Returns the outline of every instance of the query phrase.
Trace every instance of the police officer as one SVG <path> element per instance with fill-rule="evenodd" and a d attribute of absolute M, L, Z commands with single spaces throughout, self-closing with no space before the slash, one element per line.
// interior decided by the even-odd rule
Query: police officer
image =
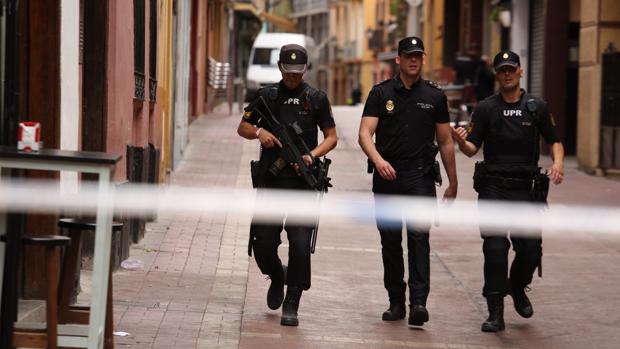
<path fill-rule="evenodd" d="M 491 96 L 479 103 L 473 114 L 470 134 L 463 128 L 453 129 L 453 136 L 461 151 L 471 158 L 483 145 L 484 162 L 476 165 L 473 185 L 479 194 L 479 200 L 536 201 L 545 202 L 549 179 L 558 185 L 563 180 L 563 148 L 547 105 L 544 101 L 529 94 L 520 88 L 520 79 L 523 74 L 518 54 L 510 51 L 502 51 L 494 57 L 495 78 L 499 85 L 499 93 Z M 480 226 L 483 239 L 484 267 L 484 282 L 483 294 L 487 299 L 489 317 L 482 325 L 482 331 L 493 332 L 504 330 L 503 307 L 504 295 L 512 295 L 516 312 L 526 319 L 533 315 L 533 308 L 525 292 L 542 257 L 542 241 L 540 231 L 521 232 L 511 228 L 493 229 Z M 538 166 L 540 134 L 550 146 L 553 164 L 547 172 L 548 177 L 541 173 Z M 508 266 L 509 234 L 516 255 L 509 271 Z M 485 213 L 481 201 L 481 214 Z"/>
<path fill-rule="evenodd" d="M 271 282 L 267 295 L 268 308 L 275 310 L 283 304 L 281 325 L 298 326 L 297 312 L 302 291 L 311 288 L 310 245 L 312 227 L 289 222 L 284 223 L 285 213 L 279 223 L 262 224 L 253 220 L 251 224 L 251 236 L 250 241 L 257 264 L 263 274 L 269 275 Z M 283 77 L 279 83 L 268 86 L 259 90 L 259 96 L 263 97 L 280 123 L 289 124 L 297 123 L 303 130 L 302 136 L 311 151 L 303 156 L 306 163 L 309 167 L 315 158 L 323 156 L 336 146 L 337 135 L 329 101 L 325 93 L 314 88 L 302 80 L 308 64 L 308 56 L 304 47 L 294 44 L 281 47 L 278 65 Z M 287 164 L 276 173 L 267 170 L 280 158 L 279 151 L 283 144 L 271 131 L 264 120 L 259 119 L 258 115 L 246 111 L 238 127 L 238 134 L 247 139 L 259 139 L 261 146 L 260 165 L 263 187 L 277 189 L 309 189 L 303 178 L 299 176 L 294 166 Z M 289 243 L 288 270 L 282 263 L 278 255 L 278 248 L 281 243 L 280 235 L 283 228 L 287 231 Z M 324 140 L 318 145 L 317 127 L 323 131 Z M 288 285 L 284 298 L 284 283 Z"/>
<path fill-rule="evenodd" d="M 421 72 L 425 59 L 424 46 L 421 38 L 409 37 L 399 41 L 396 62 L 400 70 L 396 76 L 373 87 L 368 96 L 360 123 L 359 143 L 374 168 L 373 185 L 377 214 L 377 225 L 381 239 L 384 274 L 384 285 L 388 293 L 390 305 L 381 318 L 387 322 L 404 318 L 406 314 L 405 301 L 405 291 L 408 284 L 409 290 L 410 311 L 408 322 L 409 326 L 422 326 L 429 318 L 426 303 L 430 288 L 429 227 L 406 223 L 409 273 L 408 283 L 404 281 L 404 267 L 402 245 L 403 220 L 385 220 L 380 213 L 384 208 L 382 199 L 389 195 L 404 195 L 436 197 L 435 180 L 439 168 L 435 166 L 435 155 L 439 151 L 449 179 L 449 185 L 444 194 L 444 200 L 455 198 L 457 193 L 457 182 L 453 142 L 450 129 L 446 95 L 434 82 L 422 79 Z M 433 143 L 436 137 L 440 148 Z M 376 135 L 376 145 L 372 140 Z"/>

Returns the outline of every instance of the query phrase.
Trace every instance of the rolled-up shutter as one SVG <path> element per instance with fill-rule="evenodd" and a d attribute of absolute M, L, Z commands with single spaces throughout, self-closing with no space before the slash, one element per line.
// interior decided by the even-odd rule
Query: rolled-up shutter
<path fill-rule="evenodd" d="M 544 66 L 545 44 L 545 20 L 545 0 L 531 0 L 530 7 L 531 14 L 530 29 L 530 48 L 529 75 L 528 77 L 529 81 L 528 92 L 543 97 L 543 80 Z"/>

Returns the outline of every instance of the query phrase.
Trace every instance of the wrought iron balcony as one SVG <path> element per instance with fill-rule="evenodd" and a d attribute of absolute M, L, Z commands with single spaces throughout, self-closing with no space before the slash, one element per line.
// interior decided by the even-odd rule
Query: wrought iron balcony
<path fill-rule="evenodd" d="M 149 77 L 149 92 L 150 96 L 149 97 L 151 102 L 156 102 L 157 90 L 157 80 L 151 77 L 150 79 Z"/>
<path fill-rule="evenodd" d="M 329 0 L 293 0 L 293 10 L 291 16 L 296 17 L 302 16 L 305 14 L 328 12 L 329 10 Z"/>
<path fill-rule="evenodd" d="M 136 71 L 135 73 L 134 71 L 135 85 L 135 91 L 134 98 L 138 100 L 142 100 L 142 102 L 145 98 L 145 75 L 142 73 Z"/>

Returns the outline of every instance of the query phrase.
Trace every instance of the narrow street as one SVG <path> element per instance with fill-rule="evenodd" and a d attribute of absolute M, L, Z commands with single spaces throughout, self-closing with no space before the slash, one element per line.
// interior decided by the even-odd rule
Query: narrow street
<path fill-rule="evenodd" d="M 130 333 L 125 337 L 114 337 L 118 348 L 479 348 L 616 348 L 620 340 L 620 292 L 620 238 L 606 240 L 592 236 L 569 241 L 557 235 L 544 241 L 544 278 L 535 278 L 529 295 L 536 313 L 532 319 L 521 319 L 513 309 L 511 298 L 506 298 L 506 331 L 498 334 L 481 333 L 480 325 L 486 316 L 486 304 L 482 295 L 482 243 L 478 231 L 469 228 L 457 231 L 434 227 L 431 232 L 431 291 L 428 303 L 430 322 L 420 329 L 409 329 L 405 320 L 388 323 L 380 319 L 388 304 L 383 284 L 379 236 L 376 227 L 345 222 L 321 226 L 317 249 L 312 260 L 312 288 L 301 296 L 299 328 L 279 326 L 281 312 L 268 310 L 265 299 L 269 282 L 259 271 L 254 260 L 247 256 L 247 242 L 250 217 L 234 215 L 214 216 L 206 212 L 199 216 L 160 213 L 156 221 L 148 224 L 145 239 L 131 247 L 131 258 L 145 262 L 143 270 L 115 272 L 114 277 L 115 330 Z M 257 156 L 257 142 L 246 141 L 235 134 L 239 116 L 218 112 L 202 117 L 190 125 L 190 142 L 179 168 L 171 175 L 171 183 L 184 186 L 250 188 L 249 161 Z M 370 201 L 371 176 L 366 173 L 366 159 L 357 144 L 357 129 L 362 106 L 333 108 L 339 135 L 339 145 L 330 155 L 333 161 L 331 176 L 335 191 L 367 193 Z M 587 175 L 577 170 L 575 160 L 568 158 L 565 183 L 551 189 L 550 204 L 619 205 L 620 182 Z M 471 181 L 474 161 L 457 152 L 459 199 L 475 199 Z M 284 233 L 280 256 L 286 261 L 287 246 Z"/>

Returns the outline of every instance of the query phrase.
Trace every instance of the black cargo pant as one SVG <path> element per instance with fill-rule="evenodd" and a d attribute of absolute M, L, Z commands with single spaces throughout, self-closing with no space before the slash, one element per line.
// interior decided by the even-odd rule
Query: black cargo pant
<path fill-rule="evenodd" d="M 415 212 L 388 212 L 388 210 L 399 209 L 390 204 L 389 195 L 405 195 L 429 197 L 436 197 L 434 178 L 432 172 L 419 170 L 405 170 L 399 169 L 397 173 L 397 178 L 393 181 L 388 181 L 382 178 L 376 171 L 373 178 L 373 191 L 375 195 L 375 207 L 377 215 L 376 224 L 381 236 L 382 254 L 384 273 L 384 286 L 388 292 L 390 302 L 405 303 L 404 263 L 402 245 L 403 214 L 415 218 Z M 411 304 L 425 305 L 430 289 L 430 252 L 429 235 L 430 225 L 412 224 L 415 222 L 407 221 L 406 225 L 409 275 L 408 284 Z M 385 214 L 392 218 L 382 218 Z"/>
<path fill-rule="evenodd" d="M 508 226 L 500 228 L 492 228 L 481 225 L 480 229 L 483 240 L 484 266 L 484 280 L 483 295 L 496 294 L 506 295 L 510 287 L 517 289 L 523 288 L 532 282 L 533 274 L 540 262 L 542 255 L 542 237 L 540 228 L 527 231 L 519 231 Z M 479 192 L 479 213 L 482 217 L 485 213 L 484 208 L 485 204 L 483 200 L 496 200 L 516 202 L 526 202 L 531 201 L 530 189 L 508 188 L 487 184 Z M 515 257 L 508 271 L 508 254 L 511 240 L 515 253 Z M 524 215 L 523 219 L 533 219 Z M 530 214 L 537 210 L 528 210 Z M 510 233 L 510 242 L 508 238 Z"/>
<path fill-rule="evenodd" d="M 304 290 L 308 290 L 311 285 L 310 245 L 312 226 L 301 225 L 286 221 L 287 215 L 284 211 L 277 223 L 266 224 L 253 219 L 250 227 L 252 247 L 257 264 L 263 274 L 272 276 L 276 275 L 282 267 L 282 263 L 278 255 L 278 248 L 281 243 L 281 233 L 282 229 L 286 230 L 289 243 L 287 285 L 300 287 Z M 301 177 L 292 177 L 290 178 L 275 178 L 267 179 L 265 185 L 268 189 L 276 189 L 305 190 L 307 186 Z M 260 188 L 259 190 L 257 204 L 260 204 Z"/>

